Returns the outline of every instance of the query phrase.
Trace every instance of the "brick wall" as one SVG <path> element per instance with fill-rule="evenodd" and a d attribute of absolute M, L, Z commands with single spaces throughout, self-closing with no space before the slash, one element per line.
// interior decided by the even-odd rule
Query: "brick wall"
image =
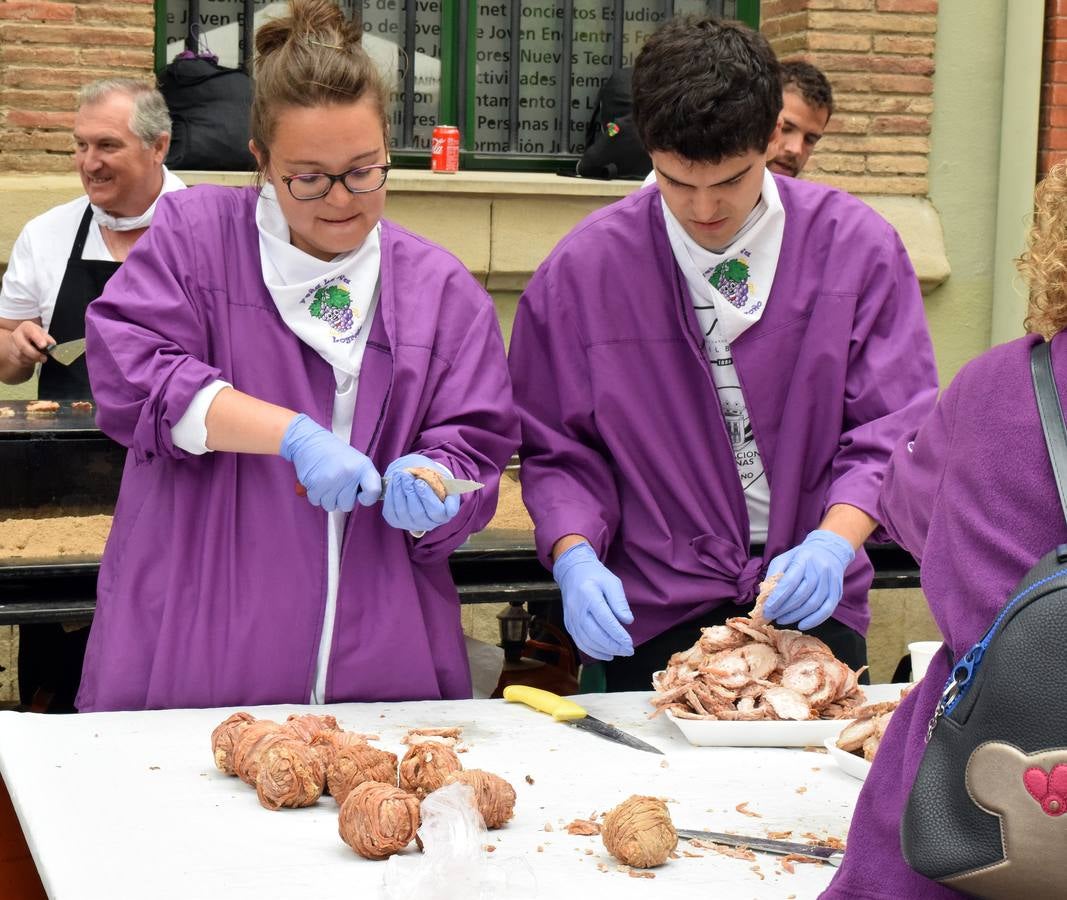
<path fill-rule="evenodd" d="M 762 28 L 781 57 L 803 56 L 824 70 L 834 86 L 836 113 L 806 172 L 809 176 L 853 192 L 926 195 L 937 0 L 762 0 Z M 54 172 L 70 170 L 70 135 L 77 88 L 88 80 L 115 75 L 151 77 L 153 61 L 153 0 L 0 0 L 0 171 Z M 1050 130 L 1050 139 L 1067 141 L 1067 102 L 1061 131 Z M 1048 0 L 1050 6 L 1067 5 L 1067 0 Z M 1067 75 L 1061 90 L 1067 96 Z"/>
<path fill-rule="evenodd" d="M 1042 177 L 1054 163 L 1067 159 L 1067 0 L 1046 0 L 1045 10 L 1046 16 L 1039 127 L 1038 177 Z"/>
<path fill-rule="evenodd" d="M 153 69 L 154 15 L 153 0 L 79 0 L 70 3 L 59 0 L 0 0 L 0 171 L 54 172 L 71 170 L 72 130 L 77 89 L 84 83 L 99 78 L 119 76 L 150 78 Z"/>
<path fill-rule="evenodd" d="M 824 71 L 834 89 L 835 113 L 805 172 L 805 176 L 857 193 L 925 195 L 928 189 L 927 177 L 938 0 L 762 0 L 761 29 L 781 58 L 804 58 Z M 1067 0 L 1049 0 L 1066 5 Z"/>

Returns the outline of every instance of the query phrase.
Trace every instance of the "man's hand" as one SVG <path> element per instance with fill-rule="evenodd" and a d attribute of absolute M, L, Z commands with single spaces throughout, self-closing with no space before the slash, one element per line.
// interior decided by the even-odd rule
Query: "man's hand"
<path fill-rule="evenodd" d="M 35 320 L 25 320 L 17 323 L 13 328 L 5 328 L 3 322 L 0 322 L 0 378 L 9 383 L 18 383 L 29 378 L 36 364 L 45 362 L 49 357 L 42 351 L 54 342 L 49 334 Z"/>
<path fill-rule="evenodd" d="M 560 554 L 553 565 L 553 575 L 561 589 L 564 611 L 565 626 L 579 648 L 590 657 L 605 661 L 617 656 L 631 656 L 634 652 L 632 640 L 620 623 L 629 624 L 633 622 L 633 617 L 626 600 L 622 582 L 601 563 L 590 545 L 583 541 Z"/>

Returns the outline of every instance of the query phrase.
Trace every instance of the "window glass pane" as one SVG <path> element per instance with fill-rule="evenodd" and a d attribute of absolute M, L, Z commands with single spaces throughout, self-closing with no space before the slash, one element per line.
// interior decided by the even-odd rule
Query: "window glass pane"
<path fill-rule="evenodd" d="M 571 114 L 568 145 L 564 152 L 575 155 L 581 154 L 586 142 L 586 131 L 595 103 L 595 98 L 602 82 L 610 73 L 613 67 L 614 39 L 614 12 L 611 1 L 598 3 L 581 0 L 575 3 L 575 20 L 571 58 Z M 632 65 L 624 57 L 623 65 Z"/>
<path fill-rule="evenodd" d="M 217 56 L 221 65 L 229 67 L 238 67 L 246 56 L 243 44 L 244 0 L 199 0 L 200 51 L 207 50 Z M 189 26 L 189 3 L 185 0 L 166 0 L 166 43 L 165 62 L 169 62 L 184 49 Z M 268 19 L 286 15 L 289 3 L 279 0 L 257 0 L 254 4 L 253 27 L 257 27 Z M 336 0 L 346 15 L 352 16 L 360 0 Z"/>
<path fill-rule="evenodd" d="M 395 148 L 429 150 L 433 128 L 438 122 L 438 105 L 441 86 L 441 0 L 363 0 L 364 47 L 382 71 L 394 77 L 397 90 L 391 117 L 391 145 Z"/>
<path fill-rule="evenodd" d="M 687 14 L 710 14 L 726 18 L 736 18 L 737 12 L 737 5 L 736 0 L 675 0 L 674 9 L 676 15 Z"/>
<path fill-rule="evenodd" d="M 392 146 L 428 150 L 437 115 L 441 78 L 441 0 L 335 0 L 349 19 L 362 14 L 364 47 L 397 89 L 391 122 Z M 244 59 L 244 0 L 199 0 L 200 48 L 216 55 L 223 66 L 238 67 Z M 165 63 L 184 50 L 189 24 L 187 0 L 167 0 Z M 289 9 L 286 0 L 255 0 L 253 22 L 256 28 L 268 19 L 285 15 Z"/>
<path fill-rule="evenodd" d="M 614 69 L 632 67 L 637 55 L 648 36 L 668 18 L 670 4 L 666 2 L 630 2 L 621 3 L 609 0 L 599 3 L 583 3 L 584 10 L 575 9 L 580 21 L 584 13 L 589 26 L 575 28 L 575 44 L 572 60 L 574 66 L 572 74 L 572 121 L 569 153 L 580 154 L 584 149 L 589 122 L 594 112 L 597 94 L 602 83 Z M 599 12 L 600 32 L 593 25 L 593 15 Z M 617 16 L 621 9 L 621 40 L 617 34 L 619 27 Z"/>
<path fill-rule="evenodd" d="M 511 135 L 509 131 L 509 103 L 511 84 L 511 17 L 510 4 L 505 2 L 478 2 L 474 45 L 475 61 L 474 109 L 475 149 L 481 152 L 504 152 L 511 149 Z M 545 67 L 536 77 L 550 89 L 558 90 L 559 76 Z M 520 86 L 524 76 L 520 74 Z"/>
<path fill-rule="evenodd" d="M 602 0 L 526 0 L 512 3 L 481 0 L 475 4 L 477 13 L 474 47 L 476 72 L 473 98 L 474 150 L 481 153 L 508 152 L 540 156 L 580 154 L 584 146 L 587 127 L 601 82 L 618 66 L 631 66 L 646 38 L 673 13 L 735 14 L 736 0 L 653 0 L 649 2 Z"/>
<path fill-rule="evenodd" d="M 591 99 L 612 65 L 612 31 L 603 13 L 603 0 L 573 0 L 569 29 L 565 20 L 566 4 L 561 0 L 530 0 L 518 3 L 479 2 L 476 41 L 475 149 L 484 153 L 509 151 L 542 156 L 579 152 L 584 139 L 586 101 Z M 566 100 L 570 110 L 565 123 L 562 108 Z M 511 32 L 517 26 L 517 37 Z"/>

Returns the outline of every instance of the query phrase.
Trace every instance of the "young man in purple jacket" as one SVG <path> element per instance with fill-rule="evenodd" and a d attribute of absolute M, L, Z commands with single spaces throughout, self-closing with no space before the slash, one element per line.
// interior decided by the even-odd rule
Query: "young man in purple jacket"
<path fill-rule="evenodd" d="M 765 39 L 747 28 L 710 18 L 683 17 L 668 22 L 650 37 L 637 59 L 633 82 L 635 123 L 655 165 L 657 183 L 588 217 L 559 244 L 534 275 L 518 306 L 509 361 L 522 422 L 523 496 L 536 524 L 538 551 L 560 585 L 567 628 L 585 655 L 605 661 L 608 690 L 648 690 L 650 674 L 699 637 L 699 628 L 745 612 L 766 574 L 783 574 L 766 610 L 780 624 L 813 631 L 853 667 L 865 664 L 871 566 L 862 544 L 877 531 L 877 498 L 885 464 L 896 440 L 923 420 L 937 397 L 937 378 L 918 283 L 898 235 L 877 213 L 844 192 L 768 173 L 764 159 L 783 101 L 778 63 Z"/>

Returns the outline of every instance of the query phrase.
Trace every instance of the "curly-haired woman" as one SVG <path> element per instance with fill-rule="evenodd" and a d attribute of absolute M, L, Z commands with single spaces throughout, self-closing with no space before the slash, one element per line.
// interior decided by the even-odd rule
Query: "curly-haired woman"
<path fill-rule="evenodd" d="M 889 463 L 880 499 L 881 520 L 894 539 L 920 560 L 922 587 L 945 641 L 922 680 L 895 712 L 858 801 L 842 867 L 823 897 L 844 900 L 921 898 L 928 900 L 963 897 L 975 886 L 965 878 L 954 883 L 959 891 L 924 878 L 909 867 L 901 851 L 900 822 L 924 749 L 927 729 L 954 662 L 984 635 L 1020 578 L 1052 547 L 1067 542 L 1067 527 L 1062 516 L 1031 382 L 1030 351 L 1037 342 L 1049 340 L 1061 405 L 1067 406 L 1067 340 L 1059 336 L 1067 324 L 1067 164 L 1055 166 L 1037 189 L 1035 220 L 1019 267 L 1032 289 L 1026 318 L 1027 336 L 996 347 L 963 367 L 921 429 L 898 445 Z"/>

